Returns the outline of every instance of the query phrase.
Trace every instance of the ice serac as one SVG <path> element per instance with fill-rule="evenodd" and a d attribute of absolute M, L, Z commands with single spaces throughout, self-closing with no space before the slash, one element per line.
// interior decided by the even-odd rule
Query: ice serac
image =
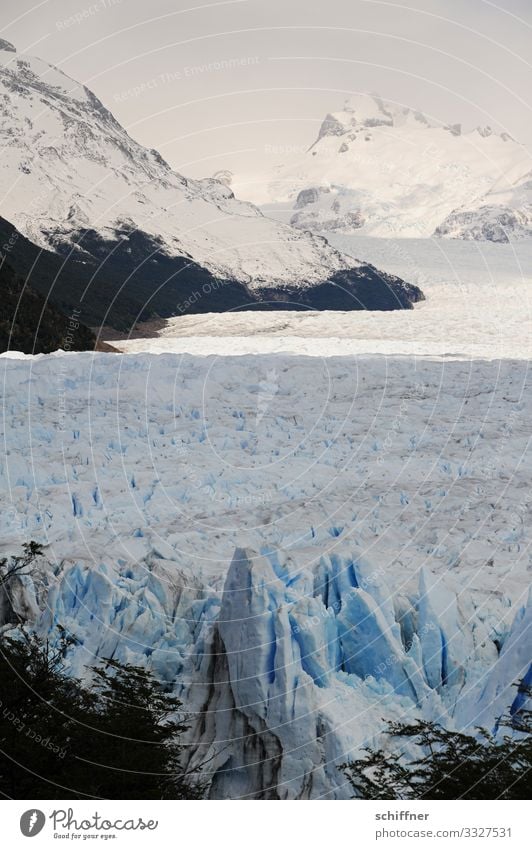
<path fill-rule="evenodd" d="M 494 722 L 494 705 L 486 698 L 484 680 L 497 665 L 497 653 L 477 615 L 465 620 L 467 604 L 444 578 L 437 582 L 422 575 L 418 594 L 396 618 L 393 594 L 383 580 L 365 581 L 368 571 L 348 557 L 318 567 L 315 572 L 278 570 L 278 565 L 290 562 L 280 550 L 263 557 L 248 549 L 237 549 L 226 577 L 218 620 L 214 625 L 210 665 L 202 669 L 209 683 L 195 737 L 198 750 L 212 758 L 214 773 L 210 792 L 213 797 L 232 797 L 235 793 L 254 798 L 343 798 L 349 795 L 337 766 L 377 737 L 381 720 L 417 716 L 451 726 L 457 721 L 459 697 L 471 676 L 470 691 L 483 706 L 483 718 Z M 504 669 L 503 676 L 524 675 L 523 664 L 514 662 Z M 470 700 L 469 713 L 461 708 L 459 722 L 474 724 L 474 707 Z M 520 655 L 530 657 L 530 638 L 526 638 Z M 377 709 L 380 719 L 372 728 L 370 715 Z M 408 617 L 411 630 L 406 638 L 405 623 Z"/>
<path fill-rule="evenodd" d="M 532 589 L 526 595 L 516 613 L 497 657 L 481 682 L 475 687 L 470 684 L 464 688 L 464 694 L 457 708 L 457 722 L 474 727 L 483 726 L 494 732 L 498 730 L 501 718 L 515 714 L 525 705 L 530 708 L 530 688 L 532 684 Z"/>
<path fill-rule="evenodd" d="M 292 205 L 291 224 L 296 227 L 318 233 L 354 233 L 382 237 L 428 237 L 434 234 L 454 237 L 500 240 L 501 227 L 518 237 L 526 235 L 530 212 L 524 200 L 491 196 L 493 191 L 498 192 L 501 182 L 519 180 L 530 170 L 530 156 L 525 147 L 505 133 L 494 132 L 489 126 L 466 130 L 456 123 L 444 124 L 428 118 L 417 110 L 370 95 L 359 94 L 346 100 L 341 110 L 327 114 L 314 143 L 303 153 L 294 154 L 265 172 L 233 179 L 233 187 L 255 202 L 274 206 L 280 203 L 279 217 L 284 216 L 287 203 Z M 477 210 L 474 217 L 466 211 Z"/>
<path fill-rule="evenodd" d="M 300 567 L 283 549 L 236 548 L 221 590 L 215 590 L 194 576 L 193 569 L 178 571 L 160 558 L 133 565 L 87 567 L 75 562 L 58 573 L 40 571 L 38 583 L 29 575 L 23 576 L 15 597 L 16 619 L 8 619 L 7 629 L 22 621 L 52 643 L 64 629 L 73 641 L 65 661 L 70 674 L 87 679 L 95 662 L 108 657 L 148 667 L 184 701 L 192 723 L 187 747 L 190 768 L 201 765 L 212 798 L 302 799 L 350 797 L 340 765 L 380 741 L 385 721 L 421 718 L 460 728 L 482 725 L 496 731 L 502 713 L 518 712 L 526 696 L 512 684 L 531 675 L 530 603 L 524 602 L 515 615 L 499 654 L 469 596 L 447 576 L 421 577 L 418 591 L 399 596 L 369 563 L 349 554 L 349 546 L 342 546 L 342 554 Z"/>
<path fill-rule="evenodd" d="M 511 682 L 527 676 L 530 659 L 530 604 L 518 611 L 499 658 L 479 616 L 464 617 L 464 593 L 453 591 L 445 579 L 429 582 L 422 576 L 418 595 L 402 603 L 368 563 L 348 555 L 322 560 L 312 568 L 299 568 L 280 548 L 261 555 L 250 548 L 236 548 L 220 596 L 187 572 L 175 573 L 166 562 L 114 568 L 102 564 L 89 569 L 76 562 L 57 575 L 39 575 L 40 613 L 33 578 L 22 575 L 14 603 L 18 618 L 53 642 L 64 629 L 73 640 L 66 662 L 71 675 L 87 678 L 95 661 L 109 657 L 150 667 L 165 686 L 174 688 L 191 712 L 190 766 L 202 764 L 212 798 L 311 799 L 349 796 L 339 765 L 379 738 L 385 720 L 420 717 L 459 727 L 484 723 L 496 730 L 498 718 L 510 704 L 518 711 L 519 692 L 511 693 Z"/>
<path fill-rule="evenodd" d="M 321 739 L 313 678 L 303 669 L 300 645 L 295 638 L 290 618 L 297 596 L 290 592 L 267 559 L 248 549 L 237 549 L 226 577 L 218 623 L 214 629 L 212 687 L 204 709 L 207 727 L 200 742 L 202 751 L 206 743 L 227 740 L 226 748 L 222 744 L 210 793 L 217 797 L 232 797 L 240 787 L 243 796 L 266 798 L 307 798 L 329 790 L 325 777 L 324 754 L 327 748 Z"/>
<path fill-rule="evenodd" d="M 173 170 L 157 151 L 143 147 L 130 136 L 92 91 L 40 59 L 15 53 L 5 45 L 0 51 L 0 137 L 3 149 L 0 171 L 3 217 L 34 245 L 60 254 L 83 273 L 83 264 L 91 266 L 90 287 L 83 280 L 76 290 L 76 276 L 60 289 L 61 301 L 78 307 L 82 292 L 86 324 L 109 321 L 108 311 L 125 284 L 126 294 L 137 303 L 137 314 L 151 311 L 163 316 L 218 311 L 256 305 L 265 308 L 280 301 L 298 307 L 334 308 L 341 297 L 346 309 L 393 309 L 407 307 L 420 297 L 419 291 L 390 276 L 379 277 L 375 270 L 333 249 L 324 239 L 266 218 L 255 205 L 237 200 L 225 180 L 189 180 Z M 109 294 L 107 303 L 91 296 L 93 284 L 102 280 Z M 9 255 L 16 266 L 21 249 L 15 236 Z"/>

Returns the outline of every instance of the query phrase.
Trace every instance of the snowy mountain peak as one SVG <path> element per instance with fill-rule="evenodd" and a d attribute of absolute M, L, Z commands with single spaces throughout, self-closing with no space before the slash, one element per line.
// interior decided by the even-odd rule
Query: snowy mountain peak
<path fill-rule="evenodd" d="M 233 180 L 234 189 L 255 202 L 272 205 L 291 203 L 294 212 L 290 220 L 292 226 L 317 233 L 362 231 L 365 235 L 385 237 L 431 237 L 454 211 L 483 198 L 509 174 L 516 180 L 530 169 L 530 159 L 524 147 L 505 133 L 499 134 L 488 126 L 466 129 L 459 123 L 436 123 L 417 111 L 400 104 L 386 101 L 377 95 L 357 95 L 347 100 L 340 111 L 328 113 L 322 123 L 316 141 L 302 154 L 298 153 L 262 174 Z M 286 205 L 279 214 L 286 215 Z"/>
<path fill-rule="evenodd" d="M 325 136 L 341 136 L 351 133 L 355 134 L 366 129 L 385 128 L 441 129 L 456 137 L 460 137 L 464 132 L 461 123 L 441 123 L 429 119 L 420 111 L 400 104 L 385 100 L 376 94 L 359 94 L 348 98 L 344 102 L 342 110 L 327 114 L 321 125 L 316 143 Z M 495 134 L 491 126 L 478 126 L 474 131 L 483 138 L 487 138 Z M 498 136 L 506 141 L 513 140 L 509 134 L 503 132 Z M 353 134 L 351 141 L 355 138 Z"/>
<path fill-rule="evenodd" d="M 386 127 L 397 127 L 416 122 L 421 126 L 427 127 L 432 126 L 422 113 L 400 105 L 384 101 L 379 95 L 359 94 L 346 99 L 342 111 L 327 114 L 319 131 L 318 140 L 328 135 L 339 136 L 354 130 L 358 131 L 365 128 Z"/>

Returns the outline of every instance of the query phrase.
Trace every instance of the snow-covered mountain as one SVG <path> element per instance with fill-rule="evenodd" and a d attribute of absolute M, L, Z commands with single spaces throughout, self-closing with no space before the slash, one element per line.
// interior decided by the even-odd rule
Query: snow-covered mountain
<path fill-rule="evenodd" d="M 0 556 L 16 553 L 31 538 L 45 545 L 45 556 L 35 573 L 22 575 L 10 586 L 10 603 L 0 596 L 0 623 L 8 629 L 21 620 L 53 643 L 63 627 L 74 641 L 66 660 L 70 673 L 84 678 L 97 660 L 108 657 L 149 667 L 182 700 L 192 717 L 191 754 L 204 763 L 212 798 L 343 798 L 351 793 L 338 766 L 381 740 L 385 721 L 424 717 L 458 728 L 496 727 L 497 719 L 521 698 L 513 685 L 529 671 L 532 654 L 531 549 L 529 450 L 532 377 L 526 360 L 442 362 L 383 357 L 198 357 L 175 355 L 67 354 L 0 360 L 3 374 L 5 456 L 0 468 Z"/>
<path fill-rule="evenodd" d="M 502 243 L 507 243 L 517 239 L 532 238 L 532 171 L 512 182 L 502 181 L 474 204 L 465 206 L 451 213 L 436 230 L 435 236 L 473 240 L 486 240 Z"/>
<path fill-rule="evenodd" d="M 506 133 L 497 134 L 488 127 L 480 127 L 465 133 L 459 124 L 443 126 L 429 120 L 421 113 L 382 100 L 377 96 L 360 95 L 347 100 L 342 110 L 326 115 L 316 140 L 304 154 L 295 154 L 265 174 L 241 176 L 232 182 L 236 191 L 255 202 L 263 204 L 289 204 L 292 208 L 291 224 L 299 228 L 325 233 L 333 231 L 348 233 L 358 230 L 367 235 L 416 237 L 431 236 L 452 212 L 471 202 L 498 204 L 502 200 L 480 200 L 496 189 L 502 178 L 510 172 L 516 180 L 531 170 L 530 154 Z"/>
<path fill-rule="evenodd" d="M 148 150 L 133 140 L 92 92 L 42 60 L 18 54 L 6 41 L 0 44 L 0 141 L 2 148 L 0 163 L 1 215 L 36 245 L 68 254 L 74 248 L 74 258 L 93 257 L 109 266 L 117 247 L 122 246 L 123 282 L 143 267 L 146 280 L 141 281 L 138 294 L 144 303 L 161 286 L 172 280 L 173 313 L 190 311 L 194 285 L 185 281 L 196 271 L 197 298 L 204 310 L 210 300 L 225 298 L 224 306 L 234 307 L 233 301 L 254 302 L 257 291 L 283 290 L 285 296 L 334 281 L 348 287 L 353 284 L 353 305 L 363 294 L 360 287 L 372 285 L 378 274 L 331 248 L 326 241 L 265 217 L 254 205 L 237 200 L 225 184 L 215 179 L 189 180 L 173 171 L 156 150 Z M 409 289 L 385 278 L 384 308 L 410 305 Z M 156 263 L 166 263 L 163 273 Z M 172 313 L 172 305 L 165 305 L 166 312 Z M 179 259 L 178 265 L 167 260 Z"/>

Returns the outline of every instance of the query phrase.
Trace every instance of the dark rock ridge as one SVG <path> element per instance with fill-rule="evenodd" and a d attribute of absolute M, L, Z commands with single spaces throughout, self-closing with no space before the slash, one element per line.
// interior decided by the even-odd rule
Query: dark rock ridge
<path fill-rule="evenodd" d="M 23 236 L 8 222 L 0 218 L 0 242 L 8 251 L 10 264 L 27 283 L 63 312 L 79 311 L 82 322 L 91 327 L 109 326 L 126 333 L 131 332 L 137 323 L 151 318 L 233 310 L 380 310 L 407 309 L 424 297 L 420 289 L 369 265 L 338 272 L 321 284 L 309 286 L 303 280 L 297 285 L 252 289 L 242 282 L 218 277 L 185 256 L 169 256 L 157 240 L 139 231 L 121 230 L 113 240 L 105 240 L 93 229 L 70 234 L 68 241 L 53 235 L 55 251 L 40 249 Z"/>

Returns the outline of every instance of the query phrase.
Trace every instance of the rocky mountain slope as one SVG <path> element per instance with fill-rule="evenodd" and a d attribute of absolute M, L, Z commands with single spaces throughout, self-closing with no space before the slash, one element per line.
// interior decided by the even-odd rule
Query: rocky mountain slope
<path fill-rule="evenodd" d="M 360 95 L 347 100 L 342 110 L 326 115 L 316 139 L 304 154 L 296 154 L 264 174 L 243 175 L 233 180 L 234 190 L 260 204 L 286 204 L 292 207 L 291 222 L 293 226 L 318 233 L 359 231 L 367 235 L 385 237 L 420 237 L 436 235 L 459 235 L 458 228 L 441 227 L 442 223 L 457 210 L 472 203 L 500 205 L 504 200 L 494 195 L 503 178 L 509 174 L 518 179 L 531 170 L 530 154 L 506 133 L 497 134 L 489 127 L 480 127 L 465 133 L 459 124 L 440 125 L 419 113 L 373 96 Z M 492 238 L 487 227 L 482 238 Z M 517 226 L 514 235 L 521 235 Z"/>
<path fill-rule="evenodd" d="M 225 183 L 212 179 L 191 181 L 173 171 L 156 150 L 147 150 L 132 139 L 91 91 L 40 59 L 18 55 L 8 42 L 0 43 L 0 141 L 3 153 L 0 161 L 1 215 L 33 244 L 60 254 L 65 259 L 95 266 L 90 280 L 113 280 L 108 301 L 101 307 L 99 319 L 109 323 L 106 313 L 122 288 L 135 300 L 138 314 L 153 311 L 166 315 L 229 309 L 281 298 L 295 304 L 321 308 L 324 297 L 328 307 L 393 309 L 410 305 L 421 293 L 386 275 L 379 285 L 377 272 L 333 249 L 324 239 L 297 230 L 265 217 L 254 205 L 237 200 Z"/>
<path fill-rule="evenodd" d="M 504 181 L 471 205 L 467 205 L 451 213 L 436 230 L 435 235 L 445 237 L 479 241 L 486 240 L 499 243 L 507 243 L 517 239 L 532 239 L 532 171 L 530 171 L 513 182 Z"/>

